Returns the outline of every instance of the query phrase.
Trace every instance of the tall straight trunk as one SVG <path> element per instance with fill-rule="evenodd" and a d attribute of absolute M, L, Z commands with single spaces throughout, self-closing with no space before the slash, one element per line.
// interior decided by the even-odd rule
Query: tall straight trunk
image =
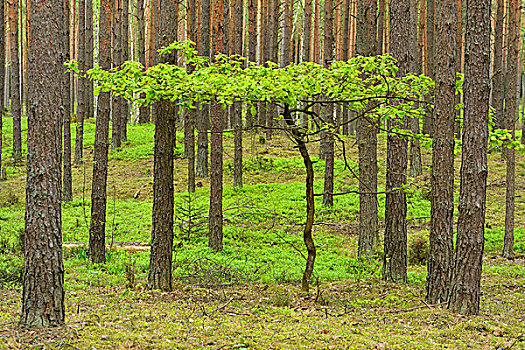
<path fill-rule="evenodd" d="M 87 68 L 92 68 L 94 65 L 94 31 L 93 24 L 94 20 L 93 11 L 93 2 L 89 0 L 86 0 L 86 26 L 85 33 L 86 55 L 86 64 Z M 88 80 L 84 83 L 87 84 L 86 92 L 88 96 L 87 96 L 86 100 L 87 104 L 86 111 L 86 117 L 91 118 L 95 116 L 94 91 L 94 86 L 92 81 Z M 100 53 L 99 55 L 99 63 L 100 61 Z"/>
<path fill-rule="evenodd" d="M 79 79 L 78 84 L 78 104 L 76 116 L 76 126 L 75 147 L 74 160 L 75 164 L 81 164 L 83 160 L 83 126 L 89 102 L 88 103 L 89 95 L 87 90 L 88 86 L 87 79 Z M 79 27 L 78 60 L 79 67 L 82 71 L 86 69 L 86 0 L 79 0 L 78 4 L 79 8 L 78 14 L 79 18 L 78 23 Z"/>
<path fill-rule="evenodd" d="M 269 55 L 268 60 L 278 64 L 279 58 L 279 24 L 280 4 L 280 0 L 271 0 L 271 5 L 269 11 L 269 25 L 268 25 L 270 33 L 269 34 Z M 266 115 L 266 136 L 267 140 L 271 140 L 273 133 L 273 129 L 274 119 L 277 117 L 278 111 L 274 104 L 267 104 Z"/>
<path fill-rule="evenodd" d="M 433 79 L 435 78 L 434 67 L 434 46 L 435 16 L 435 0 L 426 0 L 426 7 L 427 13 L 426 21 L 427 33 L 426 50 L 427 54 L 426 59 L 426 75 Z M 428 105 L 427 112 L 424 119 L 423 128 L 423 133 L 433 136 L 432 123 L 432 119 L 433 113 L 429 103 Z"/>
<path fill-rule="evenodd" d="M 18 37 L 19 37 L 19 0 L 14 0 L 11 2 L 10 15 L 11 16 L 10 25 L 11 70 L 11 112 L 13 120 L 13 157 L 16 164 L 20 163 L 22 156 L 21 118 L 20 84 L 20 68 L 19 45 Z"/>
<path fill-rule="evenodd" d="M 196 126 L 198 131 L 197 148 L 197 152 L 196 175 L 200 177 L 208 177 L 208 133 L 207 133 L 210 120 L 210 109 L 209 105 L 203 105 L 201 109 L 196 113 L 198 113 Z M 201 0 L 201 16 L 200 37 L 199 44 L 200 42 L 199 53 L 201 56 L 210 57 L 210 37 L 211 15 L 211 4 L 210 0 Z"/>
<path fill-rule="evenodd" d="M 343 33 L 342 56 L 342 61 L 347 61 L 349 58 L 349 46 L 350 24 L 350 18 L 351 0 L 344 0 L 344 10 Z M 349 116 L 350 112 L 349 109 L 343 106 L 342 113 L 342 135 L 349 135 Z"/>
<path fill-rule="evenodd" d="M 72 77 L 71 73 L 61 75 L 64 96 L 63 113 L 63 139 L 64 143 L 63 152 L 63 167 L 62 190 L 62 202 L 68 202 L 72 201 L 72 190 L 71 147 L 71 112 L 75 109 L 71 109 L 71 102 L 74 98 L 71 93 L 72 91 Z M 65 50 L 65 55 L 66 59 L 71 59 L 70 46 L 70 17 L 70 2 L 69 0 L 65 2 L 64 9 L 64 14 L 65 24 L 62 26 L 63 28 L 62 40 L 64 41 L 63 46 Z"/>
<path fill-rule="evenodd" d="M 156 39 L 157 19 L 156 13 L 158 10 L 158 0 L 149 0 L 149 19 L 147 23 L 148 27 L 147 34 L 148 34 L 147 43 L 146 54 L 148 63 L 148 67 L 153 66 L 155 63 Z"/>
<path fill-rule="evenodd" d="M 356 132 L 359 152 L 359 202 L 360 206 L 359 217 L 359 229 L 358 252 L 359 256 L 371 257 L 374 254 L 379 241 L 378 230 L 377 173 L 377 130 L 374 121 L 367 115 L 358 119 Z M 358 55 L 367 56 L 374 56 L 377 52 L 377 23 L 376 19 L 377 5 L 374 0 L 357 0 L 357 22 L 356 51 Z"/>
<path fill-rule="evenodd" d="M 6 72 L 5 66 L 6 62 L 6 54 L 5 56 L 6 48 L 5 21 L 3 19 L 0 23 L 0 53 L 5 53 L 0 55 L 0 179 L 4 180 L 3 179 L 3 154 L 2 150 L 3 142 L 3 121 L 5 108 L 4 99 L 5 90 Z M 5 8 L 5 2 L 0 0 L 0 14 L 1 18 L 4 18 Z"/>
<path fill-rule="evenodd" d="M 520 32 L 520 26 L 521 8 L 517 0 L 508 0 L 508 50 L 506 76 L 505 75 L 507 94 L 505 100 L 505 128 L 511 132 L 512 138 L 512 142 L 514 139 L 516 117 L 516 113 L 519 104 L 518 73 L 518 67 Z M 504 258 L 512 258 L 514 254 L 514 225 L 515 203 L 515 152 L 514 147 L 510 146 L 505 148 L 507 166 L 506 179 L 506 201 L 505 224 L 505 231 L 503 253 Z"/>
<path fill-rule="evenodd" d="M 321 43 L 320 34 L 320 23 L 321 19 L 320 10 L 320 0 L 314 0 L 314 16 L 313 39 L 313 44 L 312 61 L 318 63 L 320 63 L 320 41 Z"/>
<path fill-rule="evenodd" d="M 377 37 L 378 41 L 377 46 L 377 54 L 379 55 L 383 54 L 384 50 L 383 49 L 384 40 L 385 14 L 385 1 L 387 0 L 378 0 L 377 27 Z"/>
<path fill-rule="evenodd" d="M 422 61 L 421 56 L 421 50 L 418 39 L 418 10 L 419 0 L 410 0 L 410 43 L 411 47 L 410 52 L 411 55 L 410 60 L 410 72 L 418 75 L 421 74 Z M 420 144 L 419 139 L 413 137 L 410 139 L 409 174 L 412 177 L 420 176 L 422 173 L 422 165 Z M 419 118 L 414 117 L 409 119 L 410 127 L 411 131 L 415 134 L 419 134 Z"/>
<path fill-rule="evenodd" d="M 291 27 L 289 19 L 290 19 L 290 0 L 283 0 L 283 19 L 282 38 L 282 42 L 281 49 L 282 47 L 281 58 L 281 66 L 284 67 L 290 64 L 291 60 L 291 53 L 292 49 L 290 44 L 291 34 Z"/>
<path fill-rule="evenodd" d="M 311 61 L 310 55 L 311 55 L 312 20 L 313 13 L 313 7 L 312 0 L 305 0 L 304 17 L 304 29 L 303 46 L 303 50 L 302 61 L 307 62 Z"/>
<path fill-rule="evenodd" d="M 333 206 L 334 173 L 334 134 L 335 130 L 329 130 L 325 135 L 325 153 L 324 151 L 325 161 L 324 191 L 323 198 L 323 205 L 329 206 Z M 324 9 L 324 35 L 323 46 L 325 67 L 329 67 L 330 62 L 334 60 L 334 27 L 333 23 L 334 19 L 334 5 L 332 0 L 325 0 Z M 334 107 L 332 104 L 328 104 L 322 107 L 322 112 L 325 123 L 334 125 Z"/>
<path fill-rule="evenodd" d="M 146 56 L 145 19 L 145 5 L 144 0 L 137 0 L 137 28 L 138 36 L 137 34 L 138 46 L 138 60 L 145 68 L 146 64 Z M 146 124 L 149 120 L 149 110 L 148 106 L 141 106 L 139 110 L 139 116 L 138 120 L 140 124 Z"/>
<path fill-rule="evenodd" d="M 455 312 L 470 315 L 475 315 L 479 313 L 480 289 L 484 243 L 484 237 L 486 198 L 488 127 L 489 105 L 490 45 L 490 2 L 481 0 L 469 0 L 466 5 L 466 30 L 465 45 L 466 45 L 464 99 L 465 103 L 462 146 L 461 184 L 458 209 L 458 221 L 454 268 L 448 304 L 449 309 Z"/>
<path fill-rule="evenodd" d="M 65 318 L 64 293 L 64 269 L 62 255 L 61 198 L 61 175 L 62 139 L 61 126 L 64 88 L 60 77 L 66 75 L 62 63 L 66 60 L 63 36 L 65 31 L 64 1 L 52 0 L 45 3 L 29 0 L 30 15 L 31 19 L 29 33 L 31 48 L 29 55 L 29 79 L 31 98 L 31 110 L 28 117 L 28 149 L 27 172 L 23 284 L 20 326 L 44 328 L 60 326 L 64 324 Z"/>
<path fill-rule="evenodd" d="M 248 16 L 248 58 L 250 62 L 257 62 L 257 49 L 258 35 L 260 35 L 257 30 L 258 1 L 259 0 L 248 0 L 247 6 Z M 253 115 L 247 110 L 246 119 L 246 124 L 249 129 L 256 123 L 257 115 Z"/>
<path fill-rule="evenodd" d="M 221 251 L 223 248 L 223 219 L 222 204 L 223 182 L 223 140 L 222 136 L 223 126 L 224 111 L 218 104 L 214 102 L 211 107 L 211 132 L 210 143 L 211 147 L 210 184 L 209 232 L 208 241 L 208 246 L 215 251 Z M 225 42 L 225 33 L 228 23 L 225 17 L 223 0 L 218 0 L 214 3 L 213 10 L 214 17 L 213 28 L 214 55 L 226 51 Z"/>
<path fill-rule="evenodd" d="M 112 67 L 116 68 L 122 64 L 122 25 L 121 21 L 122 13 L 122 0 L 114 0 L 112 31 L 113 38 L 112 43 Z M 111 114 L 112 116 L 112 136 L 111 149 L 114 150 L 121 147 L 121 140 L 122 100 L 116 94 L 112 94 Z"/>
<path fill-rule="evenodd" d="M 429 303 L 436 304 L 446 302 L 448 297 L 453 259 L 453 241 L 454 185 L 454 135 L 455 113 L 456 67 L 457 54 L 456 47 L 456 0 L 436 1 L 436 35 L 443 40 L 436 40 L 436 63 L 435 102 L 433 121 L 433 130 L 440 130 L 434 134 L 432 149 L 432 171 L 431 184 L 432 188 L 431 205 L 431 220 L 426 299 Z"/>
<path fill-rule="evenodd" d="M 463 41 L 462 10 L 462 0 L 456 0 L 457 21 L 456 38 L 456 48 L 457 52 L 456 59 L 456 72 L 463 72 L 462 62 L 463 56 L 463 45 L 462 41 Z M 456 110 L 455 135 L 455 137 L 460 140 L 461 136 L 461 109 Z M 462 100 L 462 94 L 456 94 L 456 105 L 461 104 Z"/>
<path fill-rule="evenodd" d="M 126 61 L 131 59 L 129 47 L 129 0 L 122 0 L 122 16 L 121 20 L 122 26 L 121 38 L 122 44 L 121 43 L 122 50 L 121 61 L 122 63 Z M 129 102 L 121 98 L 121 121 L 120 125 L 121 129 L 120 131 L 121 143 L 125 143 L 127 140 L 127 125 L 130 113 Z"/>
<path fill-rule="evenodd" d="M 406 195 L 402 187 L 406 184 L 407 160 L 407 151 L 408 141 L 394 133 L 389 132 L 387 140 L 386 198 L 385 211 L 385 227 L 383 273 L 383 279 L 392 282 L 407 282 L 407 231 L 406 218 L 407 208 Z M 389 42 L 391 54 L 398 62 L 399 69 L 397 75 L 401 77 L 406 75 L 409 69 L 410 33 L 409 19 L 408 15 L 410 8 L 410 0 L 398 0 L 390 2 L 390 35 Z M 406 117 L 402 121 L 388 119 L 388 131 L 395 127 L 405 128 L 407 122 Z"/>
<path fill-rule="evenodd" d="M 242 128 L 243 124 L 242 115 L 242 104 L 238 102 L 234 104 L 233 115 L 233 122 L 235 130 L 234 137 L 234 173 L 233 186 L 237 188 L 242 188 L 243 184 L 243 173 L 242 169 L 243 165 L 243 151 Z M 243 7 L 242 0 L 235 0 L 233 3 L 234 13 L 232 17 L 234 19 L 233 23 L 234 33 L 234 54 L 242 55 L 243 53 L 242 37 L 243 21 Z"/>
<path fill-rule="evenodd" d="M 504 0 L 497 0 L 497 6 L 496 19 L 494 31 L 494 59 L 492 77 L 492 96 L 491 104 L 495 109 L 495 128 L 503 128 L 505 124 L 504 121 L 504 93 L 505 73 L 503 63 L 504 59 L 503 38 L 504 5 Z"/>
<path fill-rule="evenodd" d="M 188 175 L 188 193 L 195 193 L 195 123 L 197 116 L 197 109 L 189 109 L 184 111 L 184 122 L 185 144 L 185 155 L 187 159 Z M 197 42 L 197 33 L 198 29 L 196 24 L 197 16 L 197 8 L 194 0 L 187 0 L 187 35 L 188 39 Z M 192 72 L 195 67 L 189 66 L 187 71 Z"/>
<path fill-rule="evenodd" d="M 153 223 L 152 227 L 151 250 L 148 274 L 148 288 L 153 289 L 158 289 L 171 292 L 172 268 L 173 231 L 174 199 L 173 174 L 174 129 L 176 114 L 175 104 L 167 99 L 156 103 L 154 110 L 155 128 L 154 173 Z M 176 40 L 178 26 L 176 6 L 176 0 L 160 0 L 158 18 L 160 22 L 157 41 L 160 47 L 165 46 Z M 176 64 L 177 61 L 175 51 L 169 55 L 164 55 L 159 58 L 163 63 Z"/>
<path fill-rule="evenodd" d="M 92 263 L 106 263 L 105 250 L 105 237 L 106 207 L 107 197 L 106 193 L 107 183 L 107 173 L 109 138 L 110 106 L 110 92 L 104 92 L 99 94 L 98 99 L 98 107 L 95 130 L 95 137 L 93 161 L 93 175 L 91 200 L 92 204 L 89 244 L 89 252 Z M 106 70 L 111 69 L 111 36 L 113 0 L 101 0 L 99 11 L 99 64 L 101 68 Z"/>

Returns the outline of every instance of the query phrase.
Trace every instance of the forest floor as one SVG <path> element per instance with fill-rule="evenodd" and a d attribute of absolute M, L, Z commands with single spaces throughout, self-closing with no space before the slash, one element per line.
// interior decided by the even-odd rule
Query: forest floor
<path fill-rule="evenodd" d="M 85 164 L 73 167 L 74 201 L 63 205 L 63 223 L 65 275 L 66 325 L 60 329 L 23 330 L 16 327 L 20 311 L 21 234 L 24 227 L 25 167 L 11 164 L 11 124 L 8 118 L 4 124 L 3 158 L 7 166 L 8 180 L 0 184 L 0 349 L 196 349 L 270 349 L 525 349 L 525 200 L 520 196 L 525 186 L 525 160 L 522 154 L 517 154 L 516 189 L 516 259 L 507 261 L 500 256 L 504 232 L 505 164 L 497 148 L 489 154 L 486 243 L 482 282 L 481 316 L 467 317 L 450 313 L 441 306 L 425 304 L 426 265 L 422 265 L 429 226 L 430 150 L 423 148 L 424 175 L 411 180 L 407 191 L 409 230 L 409 272 L 407 284 L 392 284 L 381 281 L 381 258 L 364 261 L 357 258 L 357 236 L 358 198 L 356 194 L 337 196 L 333 208 L 323 207 L 318 197 L 314 237 L 319 250 L 311 293 L 300 292 L 300 282 L 303 266 L 302 224 L 305 218 L 304 171 L 302 161 L 292 143 L 281 135 L 261 144 L 259 135 L 246 134 L 244 141 L 244 186 L 241 190 L 231 188 L 233 169 L 233 136 L 225 132 L 224 204 L 225 212 L 224 251 L 216 254 L 208 249 L 205 224 L 209 199 L 208 179 L 199 179 L 196 195 L 189 197 L 186 192 L 186 162 L 182 157 L 182 134 L 178 134 L 175 167 L 176 226 L 174 252 L 174 291 L 169 293 L 147 290 L 146 280 L 149 257 L 147 247 L 151 233 L 153 125 L 129 126 L 129 142 L 122 149 L 111 152 L 108 182 L 107 264 L 91 265 L 83 242 L 87 242 L 90 211 L 91 163 L 94 123 L 86 123 Z M 348 162 L 353 171 L 345 170 L 339 146 L 337 151 L 335 192 L 357 190 L 357 147 L 354 136 L 346 138 Z M 384 188 L 385 166 L 385 136 L 380 134 L 379 167 L 379 185 Z M 317 193 L 322 192 L 324 162 L 315 163 Z M 461 154 L 456 155 L 456 185 L 458 193 Z M 384 196 L 379 196 L 380 221 L 384 221 Z M 311 149 L 312 156 L 318 154 L 315 144 Z M 188 230 L 188 216 L 193 223 Z"/>

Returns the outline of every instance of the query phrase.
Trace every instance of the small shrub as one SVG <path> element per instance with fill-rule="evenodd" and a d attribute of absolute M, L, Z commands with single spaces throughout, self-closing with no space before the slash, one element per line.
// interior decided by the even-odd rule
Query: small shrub
<path fill-rule="evenodd" d="M 429 241 L 428 234 L 422 233 L 417 233 L 409 239 L 408 246 L 408 260 L 410 265 L 423 265 L 427 262 L 429 254 Z"/>

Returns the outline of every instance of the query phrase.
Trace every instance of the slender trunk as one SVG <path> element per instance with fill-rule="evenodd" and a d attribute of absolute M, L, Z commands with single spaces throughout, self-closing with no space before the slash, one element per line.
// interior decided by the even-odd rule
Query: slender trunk
<path fill-rule="evenodd" d="M 520 31 L 520 22 L 521 10 L 517 0 L 508 0 L 508 48 L 506 78 L 507 96 L 505 100 L 505 128 L 510 131 L 512 136 L 510 141 L 514 141 L 516 113 L 519 104 L 518 73 L 518 67 Z M 506 202 L 505 225 L 505 231 L 503 253 L 504 258 L 512 258 L 514 254 L 513 248 L 514 244 L 514 225 L 515 203 L 515 151 L 513 146 L 505 147 L 507 167 L 506 178 Z"/>
<path fill-rule="evenodd" d="M 198 111 L 197 124 L 198 135 L 197 146 L 197 152 L 196 175 L 200 177 L 208 177 L 208 128 L 210 121 L 210 109 L 209 105 L 205 105 Z M 210 0 L 202 0 L 201 3 L 202 12 L 201 10 L 200 42 L 199 55 L 210 57 L 210 36 L 211 14 L 211 5 Z"/>
<path fill-rule="evenodd" d="M 4 97 L 5 91 L 6 71 L 5 67 L 6 61 L 6 54 L 5 56 L 6 48 L 5 21 L 3 19 L 0 23 L 0 53 L 5 53 L 0 55 L 0 120 L 0 180 L 4 180 L 3 173 L 4 169 L 2 156 L 3 156 L 2 148 L 3 146 L 3 122 L 5 107 Z M 5 2 L 0 0 L 0 12 L 1 18 L 4 18 L 5 8 Z"/>
<path fill-rule="evenodd" d="M 222 135 L 223 127 L 224 111 L 218 104 L 214 102 L 211 107 L 211 129 L 210 146 L 211 152 L 210 156 L 211 160 L 210 169 L 210 198 L 208 246 L 215 251 L 221 251 L 223 247 L 223 219 L 222 204 L 223 182 L 223 139 Z M 228 23 L 225 17 L 224 4 L 223 0 L 217 0 L 213 7 L 214 14 L 213 31 L 214 53 L 217 54 L 226 51 L 225 40 L 225 33 Z"/>
<path fill-rule="evenodd" d="M 421 49 L 419 45 L 417 28 L 418 30 L 418 8 L 419 0 L 410 0 L 410 43 L 411 47 L 410 68 L 410 72 L 417 75 L 421 74 L 422 61 L 421 56 Z M 422 165 L 420 143 L 418 138 L 412 137 L 410 140 L 409 175 L 412 177 L 420 176 L 422 173 Z M 409 119 L 410 129 L 415 135 L 419 134 L 419 118 L 414 117 Z"/>
<path fill-rule="evenodd" d="M 455 0 L 448 0 L 443 2 L 436 2 L 436 33 L 438 37 L 447 39 L 436 41 L 436 77 L 438 77 L 435 88 L 436 93 L 433 120 L 433 130 L 441 131 L 434 134 L 432 149 L 432 171 L 431 184 L 432 188 L 431 207 L 431 220 L 427 283 L 426 288 L 426 298 L 429 303 L 436 304 L 446 302 L 448 297 L 453 259 L 453 239 L 454 187 L 454 124 L 455 120 L 456 56 L 456 5 Z"/>
<path fill-rule="evenodd" d="M 426 64 L 426 75 L 433 79 L 435 78 L 434 69 L 434 41 L 435 19 L 435 0 L 426 0 L 426 5 L 427 15 L 426 19 L 427 35 L 427 40 L 426 45 L 427 49 Z M 432 119 L 433 113 L 432 108 L 430 104 L 428 104 L 427 112 L 424 119 L 423 128 L 423 133 L 433 136 L 432 123 Z"/>
<path fill-rule="evenodd" d="M 138 42 L 138 59 L 141 64 L 146 68 L 146 56 L 145 19 L 145 5 L 144 0 L 137 0 L 137 27 L 138 34 L 137 38 Z M 144 106 L 140 106 L 139 112 L 139 116 L 138 120 L 139 124 L 143 124 L 148 123 L 150 119 L 148 106 L 142 105 Z"/>
<path fill-rule="evenodd" d="M 86 64 L 87 68 L 92 68 L 94 65 L 94 34 L 93 23 L 94 19 L 93 12 L 93 2 L 89 0 L 86 0 L 86 27 L 85 34 L 86 56 Z M 91 118 L 95 116 L 94 91 L 94 86 L 92 80 L 86 80 L 85 84 L 87 84 L 86 93 L 87 93 L 86 104 L 87 102 L 86 113 L 86 118 Z M 100 53 L 99 55 L 99 63 L 100 61 Z"/>
<path fill-rule="evenodd" d="M 68 202 L 72 201 L 72 187 L 71 150 L 71 112 L 73 111 L 71 108 L 71 95 L 72 85 L 71 73 L 66 74 L 62 74 L 63 98 L 63 139 L 64 143 L 63 154 L 62 202 Z M 70 7 L 69 9 L 70 2 L 69 0 L 65 2 L 64 11 L 65 24 L 63 26 L 63 35 L 62 40 L 64 41 L 63 46 L 65 50 L 65 56 L 67 59 L 71 59 L 70 50 Z"/>
<path fill-rule="evenodd" d="M 121 22 L 122 12 L 122 0 L 114 0 L 112 31 L 113 36 L 112 47 L 112 67 L 115 68 L 121 65 L 122 61 L 122 26 Z M 111 107 L 112 121 L 112 140 L 111 147 L 112 151 L 121 147 L 121 125 L 122 113 L 121 108 L 122 104 L 121 98 L 114 94 L 112 94 L 112 103 Z"/>
<path fill-rule="evenodd" d="M 465 56 L 465 74 L 464 99 L 465 103 L 462 145 L 461 185 L 459 198 L 457 235 L 454 267 L 448 306 L 451 311 L 469 315 L 475 315 L 479 313 L 480 289 L 484 243 L 484 237 L 486 198 L 488 125 L 489 105 L 490 47 L 490 2 L 479 0 L 468 0 L 466 11 L 466 35 L 465 40 L 466 50 L 469 54 Z"/>
<path fill-rule="evenodd" d="M 342 61 L 348 61 L 349 57 L 349 46 L 350 24 L 350 20 L 351 0 L 345 0 L 344 5 L 345 3 L 344 14 L 344 23 L 343 27 L 344 29 L 343 34 L 342 57 Z M 342 135 L 349 135 L 349 117 L 350 113 L 349 109 L 343 106 L 342 113 Z"/>
<path fill-rule="evenodd" d="M 30 22 L 29 35 L 31 42 L 31 50 L 29 54 L 29 78 L 31 98 L 31 110 L 28 117 L 28 149 L 27 172 L 23 283 L 21 316 L 19 326 L 43 328 L 62 326 L 65 321 L 64 290 L 64 269 L 62 255 L 61 192 L 61 166 L 62 148 L 61 121 L 64 114 L 61 110 L 64 87 L 59 77 L 66 75 L 62 63 L 66 60 L 63 36 L 65 31 L 64 2 L 57 0 L 48 1 L 45 7 L 39 2 L 30 1 Z"/>
<path fill-rule="evenodd" d="M 407 208 L 406 195 L 403 188 L 406 183 L 408 141 L 394 133 L 389 132 L 387 139 L 387 158 L 385 220 L 385 235 L 383 269 L 383 279 L 392 282 L 407 282 L 407 231 L 406 218 Z M 410 0 L 401 0 L 390 2 L 390 48 L 392 56 L 397 59 L 399 69 L 397 74 L 400 78 L 408 73 L 410 60 L 409 55 L 410 35 L 409 18 L 405 15 L 409 13 Z M 395 127 L 405 128 L 407 121 L 405 116 L 404 120 L 388 119 L 388 131 Z"/>
<path fill-rule="evenodd" d="M 89 95 L 87 90 L 88 86 L 87 79 L 79 79 L 78 83 L 79 85 L 79 94 L 77 111 L 75 145 L 75 151 L 74 160 L 75 164 L 81 164 L 83 160 L 83 128 L 84 120 L 86 117 L 86 113 L 88 106 Z M 81 70 L 86 70 L 86 21 L 86 0 L 79 0 L 79 9 L 78 13 L 79 17 L 79 24 L 78 63 Z"/>
<path fill-rule="evenodd" d="M 11 19 L 10 23 L 11 57 L 11 112 L 13 120 L 13 156 L 15 164 L 19 164 L 22 159 L 22 148 L 21 125 L 21 112 L 20 89 L 20 67 L 19 44 L 19 0 L 12 0 L 10 11 Z"/>
<path fill-rule="evenodd" d="M 243 184 L 243 173 L 242 169 L 243 165 L 242 123 L 242 104 L 238 102 L 234 104 L 234 107 L 232 115 L 235 130 L 234 137 L 234 173 L 233 186 L 237 188 L 242 188 Z M 237 0 L 233 3 L 234 13 L 232 17 L 234 19 L 233 28 L 235 28 L 234 39 L 233 37 L 234 45 L 234 54 L 243 55 L 242 44 L 242 31 L 243 11 L 242 0 Z"/>
<path fill-rule="evenodd" d="M 495 127 L 500 129 L 504 127 L 504 91 L 505 75 L 503 63 L 504 50 L 503 47 L 503 32 L 504 10 L 504 0 L 497 0 L 497 7 L 494 38 L 494 58 L 492 78 L 492 97 L 491 104 L 495 109 Z"/>
<path fill-rule="evenodd" d="M 122 63 L 126 61 L 131 59 L 130 55 L 129 44 L 129 0 L 122 0 L 122 13 L 121 24 L 122 22 L 121 40 L 122 44 L 121 45 L 122 50 L 121 61 Z M 121 98 L 121 124 L 120 122 L 121 131 L 120 129 L 121 145 L 127 141 L 127 125 L 130 113 L 129 102 Z"/>
<path fill-rule="evenodd" d="M 91 213 L 91 219 L 89 243 L 89 252 L 92 263 L 106 263 L 105 250 L 105 237 L 106 207 L 107 197 L 106 193 L 107 183 L 107 173 L 109 138 L 110 106 L 110 96 L 109 92 L 102 92 L 98 97 L 98 107 L 95 130 L 95 137 L 93 161 L 93 175 L 91 200 L 92 204 Z M 99 64 L 101 68 L 107 70 L 111 69 L 111 36 L 112 14 L 113 1 L 107 0 L 101 0 L 99 12 L 100 29 L 99 36 Z"/>

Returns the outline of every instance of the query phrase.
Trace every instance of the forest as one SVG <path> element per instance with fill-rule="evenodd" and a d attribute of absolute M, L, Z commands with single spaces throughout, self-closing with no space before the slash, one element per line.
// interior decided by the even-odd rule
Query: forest
<path fill-rule="evenodd" d="M 0 91 L 0 349 L 443 349 L 525 349 L 525 204 L 519 192 L 525 187 L 525 92 L 522 7 L 516 0 L 143 0 L 0 0 Z"/>

